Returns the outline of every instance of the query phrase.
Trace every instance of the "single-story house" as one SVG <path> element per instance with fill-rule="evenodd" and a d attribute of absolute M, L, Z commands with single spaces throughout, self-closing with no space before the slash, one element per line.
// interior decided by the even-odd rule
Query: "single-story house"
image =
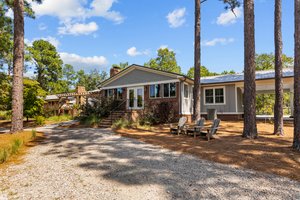
<path fill-rule="evenodd" d="M 105 97 L 109 97 L 123 101 L 126 106 L 126 110 L 134 114 L 134 119 L 138 117 L 140 112 L 144 110 L 146 106 L 157 104 L 163 102 L 170 102 L 175 112 L 180 116 L 187 116 L 190 121 L 193 111 L 193 80 L 184 75 L 158 70 L 134 64 L 123 70 L 113 67 L 110 71 L 110 78 L 106 80 L 99 85 L 100 94 Z M 201 115 L 205 117 L 208 109 L 216 109 L 219 118 L 224 119 L 239 119 L 243 118 L 243 111 L 244 73 L 234 74 L 206 77 L 201 78 Z M 269 71 L 256 71 L 256 87 L 257 93 L 274 93 L 275 85 L 275 73 L 273 69 Z M 283 70 L 283 83 L 284 91 L 293 93 L 293 78 L 294 74 L 292 69 L 287 68 Z M 293 95 L 291 95 L 291 103 L 293 100 Z"/>

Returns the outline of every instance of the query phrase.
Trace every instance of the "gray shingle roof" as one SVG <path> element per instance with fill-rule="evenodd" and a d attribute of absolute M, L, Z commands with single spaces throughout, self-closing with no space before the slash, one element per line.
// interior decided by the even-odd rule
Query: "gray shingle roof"
<path fill-rule="evenodd" d="M 45 98 L 46 102 L 48 100 L 58 100 L 59 99 L 57 95 L 47 95 Z"/>
<path fill-rule="evenodd" d="M 201 78 L 201 84 L 208 84 L 221 83 L 236 82 L 240 82 L 244 80 L 244 73 L 237 73 L 239 74 L 235 74 L 221 75 L 217 76 L 205 77 Z M 264 71 L 257 71 L 256 74 L 256 80 L 270 79 L 275 78 L 275 71 L 273 70 L 268 70 Z M 283 77 L 292 77 L 294 76 L 294 72 L 292 68 L 286 68 L 284 69 L 283 70 Z"/>

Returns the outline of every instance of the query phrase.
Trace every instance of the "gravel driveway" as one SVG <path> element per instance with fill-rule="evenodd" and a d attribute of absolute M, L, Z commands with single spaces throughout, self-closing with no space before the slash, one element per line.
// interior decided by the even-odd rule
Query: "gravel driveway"
<path fill-rule="evenodd" d="M 285 178 L 253 171 L 237 169 L 232 167 L 199 159 L 192 156 L 171 151 L 135 140 L 114 135 L 109 129 L 59 129 L 54 126 L 43 129 L 47 132 L 47 139 L 41 144 L 30 149 L 29 153 L 24 158 L 24 164 L 11 166 L 6 170 L 0 169 L 0 198 L 7 197 L 11 199 L 133 199 L 222 199 L 300 199 L 300 183 Z"/>

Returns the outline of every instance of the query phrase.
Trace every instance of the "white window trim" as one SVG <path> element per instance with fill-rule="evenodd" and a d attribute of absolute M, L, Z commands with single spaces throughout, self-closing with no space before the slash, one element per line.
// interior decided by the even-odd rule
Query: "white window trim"
<path fill-rule="evenodd" d="M 204 88 L 204 105 L 225 105 L 226 103 L 226 93 L 225 86 L 219 86 L 214 87 L 210 87 Z M 224 97 L 224 103 L 215 103 L 216 96 L 215 95 L 215 90 L 217 89 L 223 89 Z M 207 103 L 206 100 L 206 90 L 210 90 L 212 89 L 213 91 L 213 103 Z"/>
<path fill-rule="evenodd" d="M 177 86 L 176 82 L 169 82 L 171 83 L 166 83 L 162 84 L 163 88 L 162 92 L 163 90 L 162 94 L 163 92 L 162 97 L 163 98 L 176 98 L 177 96 Z M 164 84 L 169 84 L 169 96 L 168 97 L 164 97 Z M 170 84 L 171 84 L 174 83 L 175 85 L 175 96 L 170 96 Z"/>
<path fill-rule="evenodd" d="M 189 99 L 190 95 L 189 93 L 190 93 L 189 89 L 190 89 L 188 84 L 185 84 L 184 82 L 183 89 L 183 95 L 184 99 Z M 188 95 L 189 96 L 185 97 L 185 88 L 184 90 L 185 86 L 187 86 L 188 90 Z"/>
<path fill-rule="evenodd" d="M 127 105 L 127 109 L 138 110 L 144 109 L 144 103 L 145 99 L 144 98 L 144 94 L 145 90 L 144 87 L 131 87 L 133 88 L 128 88 L 127 97 L 128 101 Z M 135 99 L 135 95 L 137 95 L 137 91 L 138 89 L 142 89 L 143 91 L 142 95 L 143 103 L 142 107 L 137 107 L 137 105 L 135 105 L 135 102 L 137 102 L 137 99 Z M 134 90 L 134 107 L 129 107 L 129 100 L 130 102 L 129 97 L 129 90 Z"/>
<path fill-rule="evenodd" d="M 119 85 L 104 87 L 100 88 L 103 90 L 108 89 L 122 88 L 133 87 L 139 87 L 149 85 L 160 84 L 167 83 L 180 82 L 180 80 L 176 79 L 169 79 L 171 80 L 159 81 L 149 82 L 141 83 L 129 84 Z"/>
<path fill-rule="evenodd" d="M 161 90 L 162 92 L 162 85 L 160 84 L 153 84 L 149 85 L 149 99 L 161 99 L 163 94 L 162 94 Z M 160 85 L 160 97 L 151 97 L 150 87 L 153 85 Z"/>

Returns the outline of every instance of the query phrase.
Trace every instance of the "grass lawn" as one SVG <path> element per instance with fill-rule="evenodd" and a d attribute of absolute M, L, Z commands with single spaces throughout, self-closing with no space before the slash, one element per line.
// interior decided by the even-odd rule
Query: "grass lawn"
<path fill-rule="evenodd" d="M 258 122 L 259 139 L 253 140 L 247 140 L 241 137 L 243 126 L 243 122 L 239 121 L 222 121 L 218 134 L 219 138 L 208 141 L 199 137 L 195 139 L 191 136 L 181 135 L 171 135 L 167 126 L 160 126 L 154 127 L 151 131 L 142 129 L 126 129 L 116 130 L 116 132 L 123 136 L 137 139 L 151 144 L 158 145 L 171 150 L 189 153 L 203 159 L 244 168 L 275 174 L 291 178 L 292 179 L 300 181 L 300 153 L 291 148 L 293 137 L 293 125 L 285 125 L 285 136 L 283 137 L 272 135 L 273 125 L 269 123 Z"/>
<path fill-rule="evenodd" d="M 36 141 L 43 138 L 43 133 L 39 132 L 31 131 L 26 131 L 22 132 L 13 134 L 5 133 L 0 134 L 0 167 L 5 166 L 6 163 L 17 162 L 21 161 L 20 160 L 20 156 L 24 154 L 28 148 L 35 145 Z"/>

